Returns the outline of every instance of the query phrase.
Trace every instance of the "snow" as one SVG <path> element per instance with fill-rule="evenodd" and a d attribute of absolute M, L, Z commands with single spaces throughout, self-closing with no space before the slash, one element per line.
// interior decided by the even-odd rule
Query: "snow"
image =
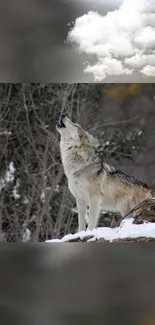
<path fill-rule="evenodd" d="M 97 239 L 103 238 L 106 240 L 111 241 L 115 239 L 122 239 L 130 237 L 131 238 L 145 237 L 147 238 L 152 237 L 150 238 L 155 238 L 155 223 L 144 222 L 143 224 L 133 224 L 133 218 L 129 218 L 131 219 L 126 219 L 121 222 L 120 226 L 115 228 L 103 227 L 95 229 L 92 231 L 88 230 L 84 231 L 74 234 L 69 234 L 65 236 L 61 239 L 55 239 L 46 241 L 49 242 L 66 242 L 73 239 L 80 238 L 82 241 L 84 237 L 88 236 L 92 236 L 94 237 L 88 240 L 89 242 L 94 241 Z"/>
<path fill-rule="evenodd" d="M 88 61 L 84 70 L 85 73 L 92 73 L 96 81 L 101 81 L 108 76 L 113 75 L 130 75 L 138 69 L 141 76 L 155 76 L 155 0 L 123 0 L 119 7 L 113 11 L 109 11 L 106 15 L 100 14 L 96 11 L 91 11 L 76 19 L 68 34 L 67 41 L 76 45 L 79 52 L 83 52 L 93 57 L 96 56 L 96 62 L 91 65 Z"/>
<path fill-rule="evenodd" d="M 12 162 L 10 162 L 8 170 L 6 173 L 5 179 L 6 183 L 13 182 L 14 178 L 15 168 L 14 167 L 14 163 Z"/>
<path fill-rule="evenodd" d="M 3 130 L 5 131 L 0 131 L 0 136 L 3 135 L 11 135 L 13 133 L 11 131 Z"/>
<path fill-rule="evenodd" d="M 60 186 L 58 185 L 56 185 L 55 192 L 58 192 L 58 194 L 60 190 Z"/>
<path fill-rule="evenodd" d="M 24 233 L 23 238 L 23 242 L 28 242 L 30 239 L 31 235 L 31 231 L 27 228 Z"/>
<path fill-rule="evenodd" d="M 23 200 L 23 204 L 27 205 L 29 203 L 29 199 L 25 196 Z"/>
<path fill-rule="evenodd" d="M 19 185 L 19 180 L 17 180 L 16 184 L 13 190 L 13 196 L 15 200 L 21 199 L 20 198 L 19 189 L 20 183 Z"/>
<path fill-rule="evenodd" d="M 12 161 L 11 161 L 5 174 L 4 177 L 0 179 L 0 191 L 4 188 L 5 188 L 6 185 L 10 183 L 13 183 L 15 179 L 15 175 L 14 175 L 16 170 L 14 166 L 14 162 Z M 18 178 L 12 192 L 12 195 L 16 201 L 17 200 L 20 198 L 19 190 L 20 182 L 19 184 L 19 180 Z"/>
<path fill-rule="evenodd" d="M 14 181 L 14 175 L 15 171 L 14 164 L 13 162 L 10 162 L 8 169 L 5 174 L 4 177 L 5 178 L 0 179 L 0 190 L 1 190 L 9 183 Z"/>
<path fill-rule="evenodd" d="M 44 203 L 45 199 L 45 193 L 44 190 L 41 194 L 40 198 L 43 203 Z"/>

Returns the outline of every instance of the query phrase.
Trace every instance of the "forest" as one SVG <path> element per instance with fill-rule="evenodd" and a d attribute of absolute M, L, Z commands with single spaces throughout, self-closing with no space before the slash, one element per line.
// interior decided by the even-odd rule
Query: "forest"
<path fill-rule="evenodd" d="M 60 238 L 66 234 L 77 231 L 77 214 L 75 201 L 69 191 L 61 162 L 59 146 L 59 135 L 56 129 L 56 124 L 62 112 L 81 125 L 100 140 L 99 153 L 104 160 L 148 183 L 153 191 L 155 187 L 155 175 L 154 171 L 155 161 L 155 84 L 97 84 L 77 83 L 73 84 L 35 83 L 0 84 L 0 195 L 0 242 L 43 242 L 52 238 Z M 111 215 L 102 215 L 99 224 L 106 226 L 110 224 Z"/>

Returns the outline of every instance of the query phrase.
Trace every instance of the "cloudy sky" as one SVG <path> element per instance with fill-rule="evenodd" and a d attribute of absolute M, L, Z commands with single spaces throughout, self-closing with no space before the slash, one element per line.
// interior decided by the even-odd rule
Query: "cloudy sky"
<path fill-rule="evenodd" d="M 58 0 L 54 1 L 48 0 L 44 1 L 36 0 L 14 0 L 13 6 L 6 1 L 0 7 L 0 25 L 2 32 L 0 35 L 0 71 L 1 81 L 18 82 L 16 81 L 33 82 L 39 81 L 48 82 L 122 82 L 155 82 L 155 0 Z"/>
<path fill-rule="evenodd" d="M 155 0 L 114 0 L 110 1 L 106 0 L 99 0 L 93 1 L 89 0 L 85 0 L 85 4 L 91 6 L 90 10 L 84 14 L 76 18 L 71 24 L 67 39 L 68 43 L 72 45 L 80 57 L 84 52 L 87 56 L 87 60 L 83 64 L 83 70 L 86 75 L 90 75 L 93 81 L 101 82 L 104 81 L 130 81 L 140 81 L 144 82 L 148 80 L 152 81 L 155 77 Z"/>

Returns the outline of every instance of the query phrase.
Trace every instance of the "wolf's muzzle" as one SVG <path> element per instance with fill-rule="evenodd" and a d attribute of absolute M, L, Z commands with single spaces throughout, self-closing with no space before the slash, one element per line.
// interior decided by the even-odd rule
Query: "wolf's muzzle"
<path fill-rule="evenodd" d="M 58 128 L 65 128 L 66 127 L 64 123 L 64 120 L 66 116 L 65 115 L 61 115 L 60 120 L 59 118 L 59 123 L 57 125 Z"/>

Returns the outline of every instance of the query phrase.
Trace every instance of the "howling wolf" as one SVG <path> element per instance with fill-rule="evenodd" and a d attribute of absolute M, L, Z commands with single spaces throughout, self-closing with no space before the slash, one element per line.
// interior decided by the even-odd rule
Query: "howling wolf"
<path fill-rule="evenodd" d="M 78 225 L 79 223 L 78 232 L 85 230 L 85 220 L 87 205 L 89 208 L 89 216 L 88 227 L 90 230 L 94 229 L 97 224 L 98 218 L 101 211 L 102 210 L 120 213 L 122 217 L 126 216 L 131 210 L 144 200 L 151 198 L 151 194 L 147 185 L 133 177 L 119 170 L 117 170 L 102 160 L 96 152 L 96 146 L 100 142 L 87 132 L 79 125 L 73 123 L 67 116 L 62 115 L 57 125 L 57 129 L 61 136 L 60 146 L 62 162 L 64 167 L 64 172 L 68 179 L 68 185 L 71 192 L 76 200 L 78 211 Z"/>

